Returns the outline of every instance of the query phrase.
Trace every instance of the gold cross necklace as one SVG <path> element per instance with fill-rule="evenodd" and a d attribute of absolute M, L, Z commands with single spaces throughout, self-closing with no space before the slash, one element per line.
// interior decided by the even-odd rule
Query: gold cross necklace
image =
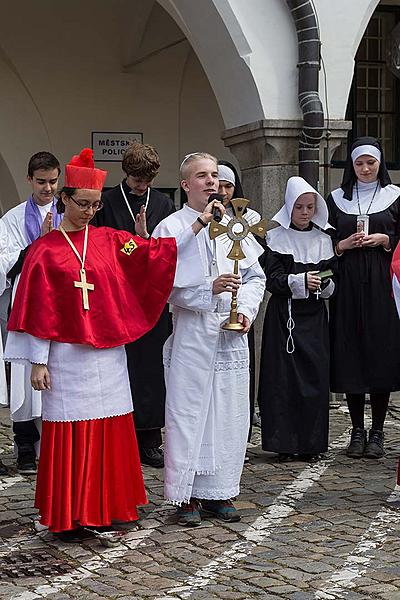
<path fill-rule="evenodd" d="M 89 310 L 89 302 L 88 291 L 94 291 L 94 284 L 88 283 L 86 278 L 85 263 L 87 247 L 88 235 L 88 225 L 85 226 L 85 232 L 83 249 L 82 258 L 76 247 L 70 238 L 65 230 L 60 224 L 59 229 L 69 244 L 81 264 L 80 275 L 80 281 L 74 281 L 74 287 L 81 289 L 83 306 L 84 310 Z"/>

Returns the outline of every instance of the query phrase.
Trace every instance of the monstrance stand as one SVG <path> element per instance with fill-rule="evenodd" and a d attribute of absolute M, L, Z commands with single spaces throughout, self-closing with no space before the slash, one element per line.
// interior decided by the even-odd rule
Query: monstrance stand
<path fill-rule="evenodd" d="M 254 225 L 249 224 L 243 215 L 247 205 L 249 204 L 249 200 L 242 198 L 236 198 L 230 201 L 233 208 L 234 215 L 225 226 L 213 219 L 210 224 L 209 235 L 212 240 L 225 233 L 233 243 L 232 247 L 227 257 L 234 261 L 234 267 L 233 274 L 239 274 L 239 261 L 246 257 L 241 246 L 241 242 L 251 233 L 264 237 L 266 232 L 266 220 L 262 219 Z M 229 321 L 221 327 L 226 330 L 241 331 L 245 327 L 238 321 L 237 304 L 237 292 L 236 290 L 232 292 L 231 308 Z"/>

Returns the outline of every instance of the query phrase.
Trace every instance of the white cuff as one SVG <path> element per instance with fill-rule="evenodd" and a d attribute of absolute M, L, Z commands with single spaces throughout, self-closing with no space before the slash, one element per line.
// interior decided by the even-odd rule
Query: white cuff
<path fill-rule="evenodd" d="M 40 339 L 29 334 L 12 331 L 8 333 L 4 355 L 4 360 L 10 362 L 15 362 L 25 364 L 29 363 L 40 364 L 47 364 L 50 347 L 50 341 L 48 340 Z"/>
<path fill-rule="evenodd" d="M 303 271 L 303 273 L 293 274 L 288 275 L 288 284 L 290 289 L 292 293 L 292 299 L 305 299 L 309 297 L 309 291 L 306 287 L 305 282 L 306 275 Z"/>
<path fill-rule="evenodd" d="M 324 299 L 326 299 L 330 297 L 333 293 L 335 288 L 335 284 L 333 280 L 331 279 L 329 279 L 329 283 L 328 284 L 321 292 L 321 297 Z"/>

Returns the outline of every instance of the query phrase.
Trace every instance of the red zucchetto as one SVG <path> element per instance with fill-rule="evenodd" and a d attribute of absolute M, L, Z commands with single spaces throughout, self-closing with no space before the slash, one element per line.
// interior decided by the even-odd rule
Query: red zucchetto
<path fill-rule="evenodd" d="M 65 168 L 65 173 L 64 186 L 72 188 L 102 190 L 107 175 L 107 171 L 95 168 L 93 157 L 93 150 L 89 148 L 84 148 L 79 155 L 74 155 Z"/>

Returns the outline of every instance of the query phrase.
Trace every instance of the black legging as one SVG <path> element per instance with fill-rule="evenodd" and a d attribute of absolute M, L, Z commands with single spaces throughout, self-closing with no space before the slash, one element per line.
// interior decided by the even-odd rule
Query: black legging
<path fill-rule="evenodd" d="M 390 393 L 376 393 L 374 394 L 370 394 L 372 417 L 372 429 L 382 431 L 388 407 Z M 365 394 L 346 394 L 346 398 L 349 410 L 353 428 L 359 428 L 364 429 Z"/>

